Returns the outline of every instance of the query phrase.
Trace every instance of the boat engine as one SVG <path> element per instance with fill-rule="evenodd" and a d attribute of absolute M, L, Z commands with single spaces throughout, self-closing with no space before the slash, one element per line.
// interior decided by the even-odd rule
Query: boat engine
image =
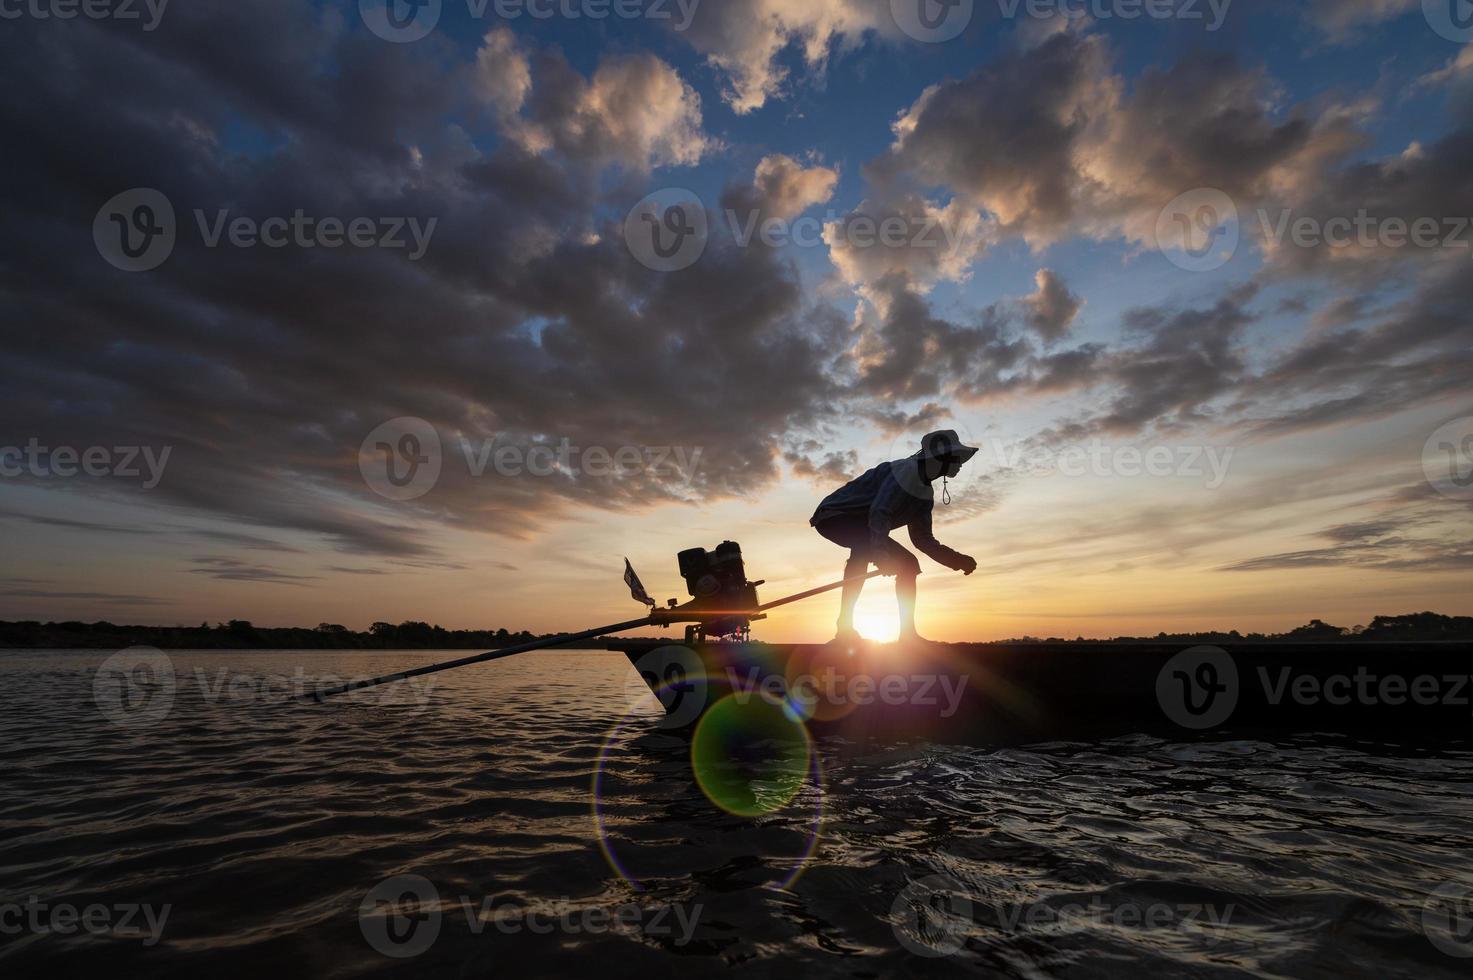
<path fill-rule="evenodd" d="M 756 588 L 764 583 L 748 581 L 740 545 L 727 540 L 712 551 L 700 548 L 683 551 L 678 556 L 679 569 L 693 600 L 679 607 L 671 600 L 672 612 L 683 614 L 701 614 L 702 621 L 685 629 L 687 642 L 697 643 L 708 637 L 748 639 L 751 622 L 763 618 L 756 613 L 759 603 Z"/>

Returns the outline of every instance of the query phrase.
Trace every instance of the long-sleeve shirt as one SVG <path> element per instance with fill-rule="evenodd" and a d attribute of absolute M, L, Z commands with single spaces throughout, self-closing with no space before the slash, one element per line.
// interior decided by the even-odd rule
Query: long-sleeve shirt
<path fill-rule="evenodd" d="M 866 520 L 876 549 L 882 547 L 893 529 L 905 526 L 915 547 L 940 564 L 953 569 L 963 569 L 966 560 L 960 553 L 939 543 L 933 533 L 934 492 L 931 485 L 920 479 L 916 459 L 911 458 L 880 464 L 828 496 L 821 503 L 810 521 L 812 525 L 834 517 L 854 517 Z M 904 473 L 908 476 L 903 485 L 896 473 Z"/>

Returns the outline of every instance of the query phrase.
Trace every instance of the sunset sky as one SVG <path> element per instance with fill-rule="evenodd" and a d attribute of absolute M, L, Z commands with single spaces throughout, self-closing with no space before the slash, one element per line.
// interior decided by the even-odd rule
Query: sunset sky
<path fill-rule="evenodd" d="M 1318 618 L 1349 627 L 1381 613 L 1473 614 L 1473 494 L 1428 475 L 1445 434 L 1473 435 L 1473 49 L 1412 0 L 1178 2 L 1176 18 L 1063 17 L 977 0 L 955 38 L 920 40 L 901 0 L 642 2 L 643 18 L 501 16 L 497 7 L 446 0 L 420 40 L 388 40 L 373 3 L 174 0 L 155 24 L 30 18 L 0 23 L 0 107 L 5 129 L 0 290 L 6 368 L 0 394 L 0 447 L 103 448 L 114 466 L 136 446 L 138 476 L 69 474 L 63 457 L 0 457 L 0 618 L 188 625 L 240 617 L 266 626 L 425 620 L 451 628 L 580 629 L 639 614 L 620 580 L 626 555 L 657 598 L 684 597 L 675 553 L 735 538 L 768 599 L 839 578 L 844 553 L 807 527 L 819 499 L 869 466 L 913 453 L 925 431 L 953 427 L 982 450 L 937 510 L 938 537 L 981 563 L 971 579 L 922 560 L 920 629 L 940 640 L 1136 634 L 1199 628 L 1284 629 Z M 104 251 L 113 201 L 129 216 L 146 188 L 173 207 L 175 244 L 155 269 L 126 272 Z M 656 192 L 706 209 L 704 252 L 681 269 L 646 261 L 637 204 Z M 376 245 L 236 244 L 220 221 L 288 224 L 298 212 L 314 220 L 371 218 Z M 371 476 L 379 442 L 397 446 L 420 419 L 440 442 L 433 485 L 410 500 Z M 564 442 L 642 461 L 616 476 L 594 461 L 543 476 L 491 462 Z M 837 600 L 822 599 L 758 625 L 760 638 L 823 640 Z M 1359 214 L 1374 232 L 1334 245 L 1275 231 Z M 888 582 L 867 590 L 860 626 L 882 636 L 894 615 Z M 1399 244 L 1392 222 L 1435 221 L 1435 240 Z M 869 242 L 864 228 L 898 218 L 907 235 Z M 770 221 L 774 235 L 744 240 L 748 220 Z M 382 247 L 392 227 L 408 246 Z"/>

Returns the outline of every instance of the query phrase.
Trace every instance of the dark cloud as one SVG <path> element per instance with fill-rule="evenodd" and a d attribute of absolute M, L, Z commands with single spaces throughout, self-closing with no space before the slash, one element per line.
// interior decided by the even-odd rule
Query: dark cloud
<path fill-rule="evenodd" d="M 1032 347 L 1016 333 L 1006 313 L 996 306 L 981 312 L 974 322 L 962 324 L 935 316 L 927 299 L 910 290 L 908 280 L 897 274 L 878 283 L 876 289 L 885 296 L 879 306 L 886 313 L 867 330 L 856 350 L 859 369 L 856 391 L 888 401 L 909 401 L 951 396 L 980 399 L 1006 385 L 1015 373 L 1027 367 Z"/>
<path fill-rule="evenodd" d="M 840 485 L 848 482 L 858 476 L 861 470 L 858 453 L 852 450 L 824 453 L 817 461 L 802 451 L 789 451 L 784 457 L 795 475 L 821 485 Z M 804 447 L 809 452 L 814 451 L 819 447 L 812 443 L 812 448 Z"/>
<path fill-rule="evenodd" d="M 1051 269 L 1041 269 L 1036 276 L 1037 292 L 1025 301 L 1027 309 L 1026 322 L 1045 342 L 1054 343 L 1064 338 L 1069 332 L 1076 317 L 1084 304 L 1082 298 L 1070 291 L 1061 277 Z"/>
<path fill-rule="evenodd" d="M 1426 271 L 1413 295 L 1375 315 L 1363 326 L 1345 326 L 1313 332 L 1286 351 L 1242 390 L 1253 406 L 1245 413 L 1244 424 L 1262 434 L 1276 434 L 1381 416 L 1430 401 L 1464 395 L 1473 362 L 1473 280 L 1463 268 L 1439 262 Z"/>
<path fill-rule="evenodd" d="M 305 576 L 290 574 L 266 566 L 256 565 L 230 558 L 210 556 L 193 558 L 193 563 L 199 567 L 188 570 L 192 573 L 227 581 L 271 583 L 276 584 L 296 584 L 316 580 L 318 576 Z"/>
<path fill-rule="evenodd" d="M 1429 522 L 1420 516 L 1405 516 L 1336 526 L 1320 531 L 1319 536 L 1332 542 L 1331 546 L 1246 559 L 1223 567 L 1223 571 L 1243 572 L 1328 567 L 1353 567 L 1387 571 L 1452 572 L 1473 570 L 1473 538 L 1462 536 L 1450 540 L 1446 535 L 1416 536 L 1415 532 Z"/>
<path fill-rule="evenodd" d="M 85 531 L 93 533 L 126 534 L 143 534 L 152 533 L 147 529 L 120 525 L 20 513 L 16 512 L 0 511 L 0 519 L 15 519 L 46 526 Z"/>
<path fill-rule="evenodd" d="M 109 604 L 149 606 L 171 604 L 165 600 L 148 596 L 82 591 L 59 591 L 23 588 L 0 589 L 0 596 L 15 598 L 50 600 L 70 600 Z"/>
<path fill-rule="evenodd" d="M 172 446 L 164 480 L 142 500 L 190 516 L 225 516 L 241 527 L 236 545 L 270 548 L 270 529 L 314 534 L 341 552 L 441 563 L 426 534 L 434 523 L 522 536 L 574 506 L 633 508 L 750 493 L 779 477 L 784 438 L 830 415 L 846 338 L 829 314 L 806 303 L 794 270 L 770 251 L 715 242 L 698 265 L 674 275 L 639 266 L 621 242 L 621 219 L 645 188 L 629 174 L 694 161 L 707 147 L 695 93 L 666 65 L 648 54 L 610 58 L 585 78 L 554 53 L 528 54 L 532 92 L 502 101 L 499 124 L 469 114 L 461 80 L 470 69 L 444 41 L 388 45 L 283 2 L 211 0 L 172 10 L 154 37 L 121 40 L 93 23 L 38 23 L 0 37 L 0 118 L 13 145 L 0 232 L 27 245 L 0 265 L 0 316 L 13 380 L 0 394 L 5 429 L 55 444 Z M 421 262 L 389 249 L 206 248 L 193 209 L 249 216 L 405 217 L 438 224 Z M 564 439 L 583 447 L 679 447 L 700 454 L 697 472 L 473 478 L 460 454 L 460 439 L 526 446 Z M 411 505 L 391 505 L 372 494 L 357 472 L 358 446 L 380 423 L 406 415 L 430 420 L 445 440 L 446 471 L 433 492 Z M 179 245 L 158 271 L 130 276 L 105 264 L 91 242 L 92 219 L 103 202 L 128 187 L 156 187 L 170 197 L 180 221 Z M 488 83 L 514 85 L 514 71 Z"/>
<path fill-rule="evenodd" d="M 1035 243 L 1047 243 L 1071 233 L 1156 244 L 1156 220 L 1167 204 L 1186 191 L 1213 187 L 1243 202 L 1260 200 L 1272 186 L 1297 180 L 1304 170 L 1341 156 L 1361 141 L 1345 113 L 1280 112 L 1278 92 L 1264 73 L 1223 54 L 1197 53 L 1166 69 L 1148 69 L 1129 85 L 1115 72 L 1113 55 L 1103 36 L 1067 30 L 983 66 L 966 78 L 933 86 L 899 119 L 894 149 L 865 170 L 878 186 L 915 184 L 949 189 L 999 219 L 998 236 L 1019 235 Z"/>

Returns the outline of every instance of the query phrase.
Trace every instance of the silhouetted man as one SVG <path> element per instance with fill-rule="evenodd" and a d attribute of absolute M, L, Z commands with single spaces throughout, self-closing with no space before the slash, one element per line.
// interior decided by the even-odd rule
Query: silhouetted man
<path fill-rule="evenodd" d="M 941 430 L 923 438 L 921 451 L 905 459 L 881 464 L 830 495 L 821 503 L 810 522 L 826 539 L 851 550 L 843 578 L 851 580 L 864 576 L 873 562 L 886 577 L 895 577 L 901 641 L 920 639 L 915 626 L 916 580 L 921 568 L 917 557 L 889 536 L 891 531 L 905 525 L 916 548 L 942 565 L 971 575 L 977 568 L 976 560 L 938 543 L 932 531 L 933 481 L 957 476 L 961 467 L 979 451 L 962 444 L 955 430 Z M 836 642 L 853 642 L 860 639 L 852 621 L 864 582 L 848 581 L 843 590 Z"/>

